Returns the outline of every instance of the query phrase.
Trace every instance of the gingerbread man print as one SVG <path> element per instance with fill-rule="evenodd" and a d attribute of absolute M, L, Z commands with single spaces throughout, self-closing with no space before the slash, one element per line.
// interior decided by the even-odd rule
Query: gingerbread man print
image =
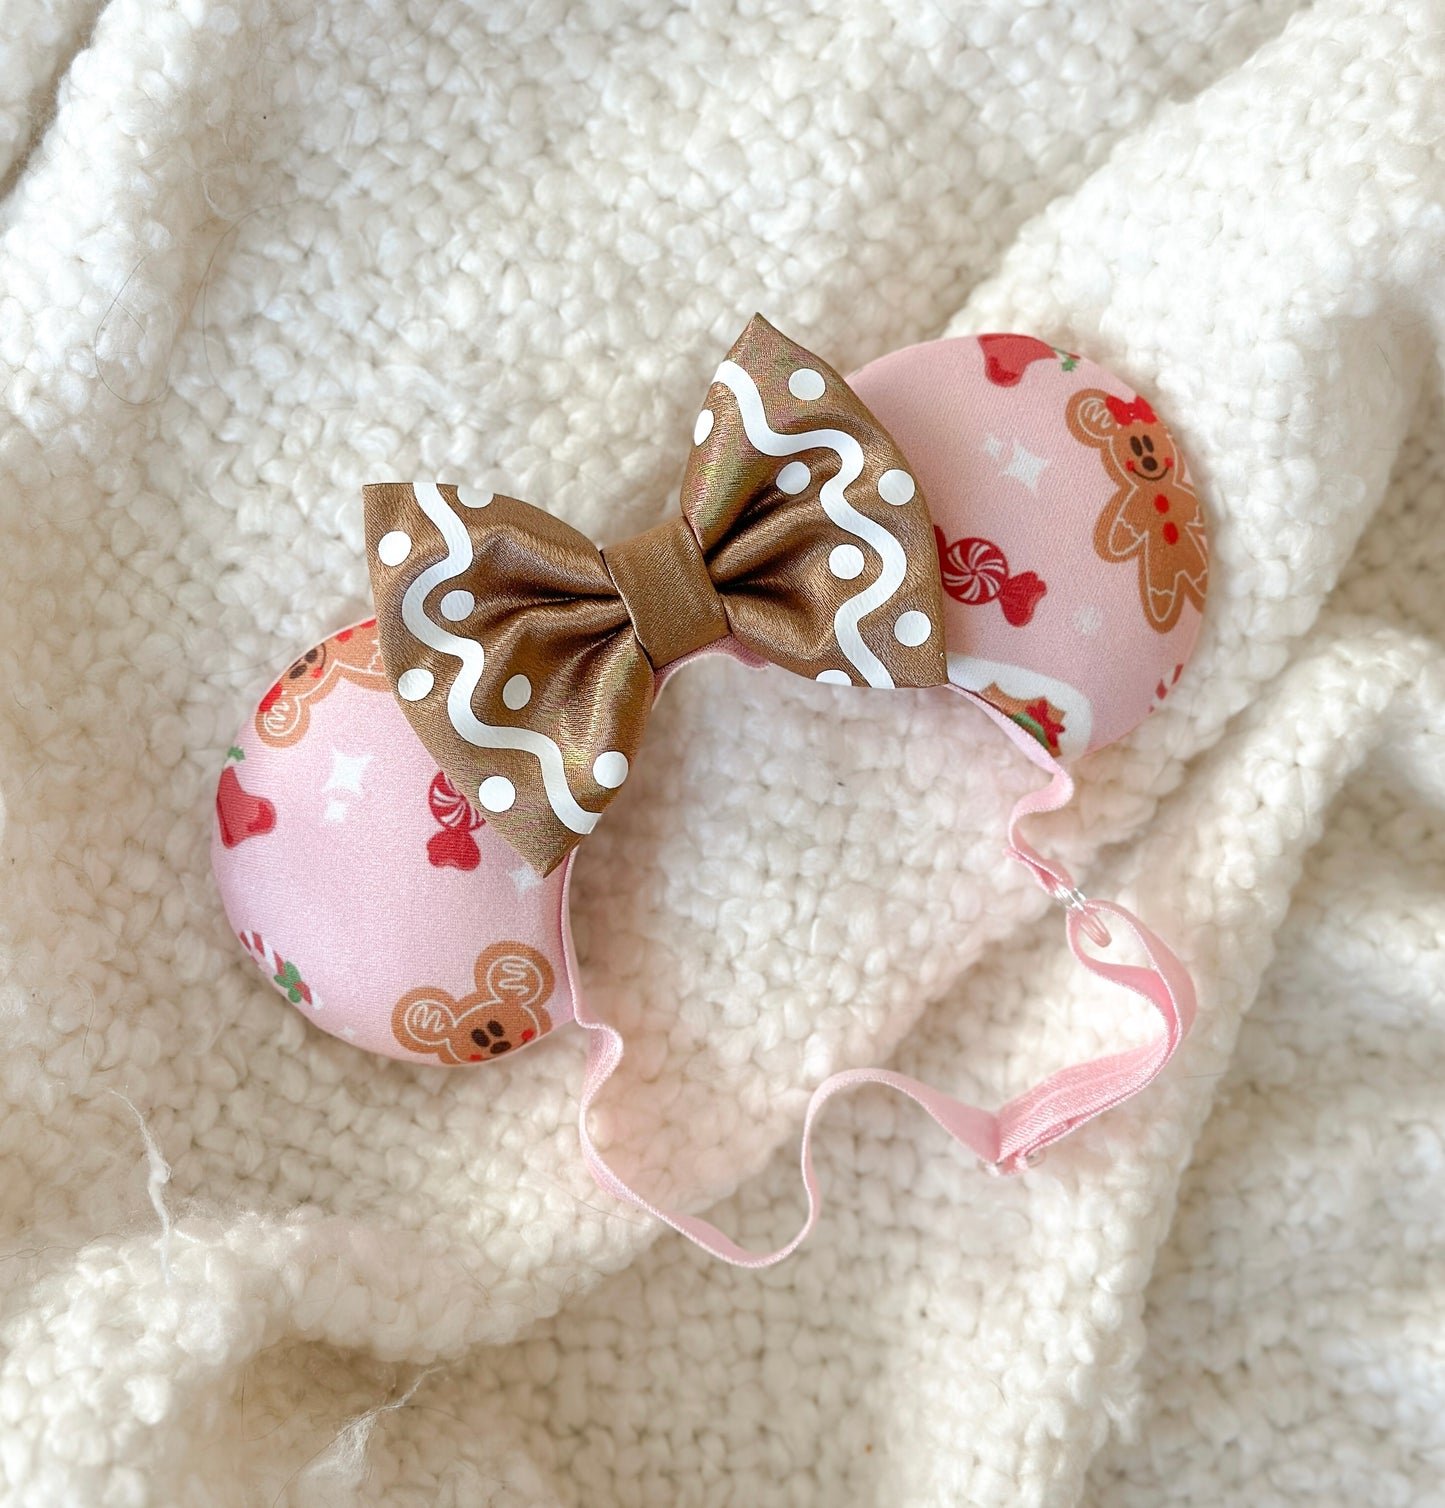
<path fill-rule="evenodd" d="M 415 1053 L 434 1056 L 449 1066 L 488 1061 L 527 1044 L 552 1030 L 552 1019 L 544 1007 L 553 990 L 554 976 L 550 963 L 540 952 L 524 943 L 505 941 L 491 945 L 475 960 L 475 991 L 459 999 L 442 990 L 428 986 L 410 991 L 393 1007 L 392 1032 L 402 1046 Z"/>
<path fill-rule="evenodd" d="M 255 730 L 263 742 L 274 748 L 289 747 L 301 741 L 309 725 L 312 707 L 346 679 L 367 689 L 385 691 L 389 689 L 381 655 L 375 619 L 340 632 L 312 648 L 292 664 L 260 701 L 255 718 Z"/>
<path fill-rule="evenodd" d="M 1071 433 L 1082 443 L 1098 451 L 1115 490 L 1098 517 L 1094 537 L 1095 552 L 1108 562 L 1138 561 L 1140 596 L 1147 622 L 1162 634 L 1176 625 L 1187 602 L 1202 610 L 1208 579 L 1208 548 L 1201 509 L 1192 486 L 1184 480 L 1175 442 L 1146 399 L 1125 401 L 1097 389 L 1085 389 L 1070 398 L 1065 416 Z"/>

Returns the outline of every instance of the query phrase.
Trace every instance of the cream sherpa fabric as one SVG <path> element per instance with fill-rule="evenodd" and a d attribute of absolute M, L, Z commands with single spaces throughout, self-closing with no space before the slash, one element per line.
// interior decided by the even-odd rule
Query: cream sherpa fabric
<path fill-rule="evenodd" d="M 3 944 L 0 1476 L 6 1505 L 64 1505 L 935 1505 L 1438 1504 L 1445 1439 L 1441 1298 L 1445 936 L 1445 472 L 1438 358 L 1445 335 L 1445 3 L 1427 0 L 1136 0 L 585 3 L 0 0 L 0 922 Z M 503 486 L 609 541 L 663 518 L 711 367 L 755 308 L 842 368 L 935 333 L 1018 328 L 1092 355 L 1152 394 L 1185 444 L 1212 514 L 1216 569 L 1201 651 L 1167 705 L 1126 744 L 1087 762 L 1077 805 L 1034 831 L 1093 890 L 1132 903 L 1191 960 L 1202 992 L 1198 1030 L 1159 1084 L 1012 1181 L 986 1179 L 917 1111 L 872 1089 L 829 1110 L 818 1155 L 830 1202 L 820 1232 L 791 1263 L 757 1277 L 725 1270 L 591 1188 L 576 1156 L 577 1033 L 474 1077 L 373 1060 L 316 1033 L 275 997 L 228 935 L 206 868 L 217 761 L 270 668 L 365 606 L 359 483 L 415 470 Z M 649 732 L 649 756 L 577 864 L 574 913 L 590 991 L 631 1044 L 596 1124 L 621 1169 L 757 1244 L 785 1239 L 802 1215 L 794 1148 L 808 1087 L 832 1069 L 884 1060 L 993 1105 L 1060 1064 L 1145 1031 L 1138 1008 L 1066 967 L 1060 917 L 999 855 L 1004 812 L 1037 777 L 982 718 L 938 693 L 855 697 L 718 662 L 680 676 Z"/>

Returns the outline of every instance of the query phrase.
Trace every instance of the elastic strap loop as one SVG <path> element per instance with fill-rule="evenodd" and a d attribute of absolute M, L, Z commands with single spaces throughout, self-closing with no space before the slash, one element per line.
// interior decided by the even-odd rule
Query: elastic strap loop
<path fill-rule="evenodd" d="M 579 1109 L 579 1135 L 585 1164 L 600 1189 L 650 1214 L 724 1262 L 748 1269 L 768 1268 L 788 1257 L 806 1238 L 817 1223 L 822 1201 L 811 1157 L 811 1138 L 817 1118 L 832 1096 L 869 1083 L 890 1088 L 913 1100 L 956 1142 L 972 1151 L 990 1173 L 1013 1174 L 1035 1164 L 1046 1147 L 1146 1087 L 1168 1062 L 1193 1023 L 1197 1004 L 1194 987 L 1186 968 L 1168 945 L 1121 905 L 1083 897 L 1065 867 L 1045 860 L 1018 833 L 1023 817 L 1062 808 L 1073 795 L 1073 778 L 1026 731 L 978 698 L 973 698 L 1034 762 L 1053 774 L 1049 785 L 1020 799 L 1010 816 L 1008 853 L 1030 870 L 1043 888 L 1066 905 L 1066 936 L 1071 952 L 1085 971 L 1139 995 L 1158 1012 L 1163 1030 L 1144 1045 L 1059 1070 L 994 1113 L 971 1106 L 911 1077 L 883 1069 L 851 1069 L 831 1075 L 813 1091 L 804 1120 L 799 1161 L 809 1207 L 802 1229 L 783 1247 L 763 1253 L 746 1250 L 705 1219 L 659 1208 L 630 1186 L 610 1166 L 591 1138 L 588 1113 L 623 1057 L 624 1043 L 618 1030 L 592 1015 L 579 991 L 574 1004 L 576 1021 L 591 1037 Z M 1104 915 L 1133 935 L 1148 959 L 1148 966 L 1118 964 L 1094 957 L 1083 948 L 1084 936 L 1111 940 Z M 572 978 L 578 978 L 568 935 L 566 941 Z"/>

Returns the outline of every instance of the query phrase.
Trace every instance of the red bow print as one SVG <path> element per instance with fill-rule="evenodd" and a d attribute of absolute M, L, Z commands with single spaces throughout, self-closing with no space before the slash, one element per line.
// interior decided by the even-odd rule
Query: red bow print
<path fill-rule="evenodd" d="M 1120 427 L 1125 427 L 1134 422 L 1153 424 L 1157 422 L 1155 413 L 1147 401 L 1141 397 L 1135 399 L 1131 404 L 1112 396 L 1105 399 L 1108 411 Z"/>

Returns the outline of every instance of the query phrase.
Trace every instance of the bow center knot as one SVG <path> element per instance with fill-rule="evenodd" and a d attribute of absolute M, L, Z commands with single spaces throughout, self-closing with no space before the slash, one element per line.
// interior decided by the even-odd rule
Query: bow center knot
<path fill-rule="evenodd" d="M 730 634 L 728 620 L 697 539 L 686 517 L 679 514 L 661 525 L 600 552 L 631 619 L 635 636 L 655 671 Z"/>

